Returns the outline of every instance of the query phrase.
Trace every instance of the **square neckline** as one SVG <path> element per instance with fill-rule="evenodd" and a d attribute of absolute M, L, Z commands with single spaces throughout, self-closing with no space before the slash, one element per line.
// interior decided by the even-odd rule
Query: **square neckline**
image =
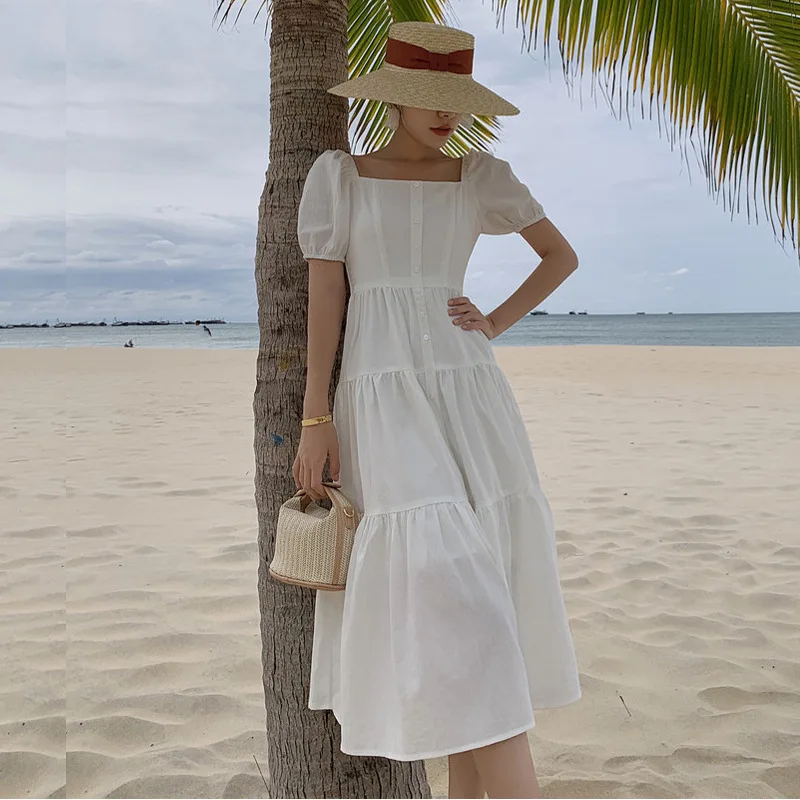
<path fill-rule="evenodd" d="M 357 179 L 364 181 L 372 181 L 398 183 L 421 184 L 451 184 L 459 186 L 465 183 L 465 176 L 466 162 L 471 149 L 466 155 L 456 159 L 461 162 L 461 169 L 458 181 L 448 180 L 438 180 L 391 178 L 384 178 L 369 176 L 364 176 L 359 173 L 357 164 L 353 155 L 345 151 L 341 151 L 347 156 Z"/>

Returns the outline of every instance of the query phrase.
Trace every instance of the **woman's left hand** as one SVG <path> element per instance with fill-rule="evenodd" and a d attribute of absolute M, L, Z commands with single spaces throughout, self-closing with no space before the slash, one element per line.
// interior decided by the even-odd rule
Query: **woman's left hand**
<path fill-rule="evenodd" d="M 490 341 L 496 335 L 493 323 L 490 318 L 488 318 L 470 301 L 468 297 L 455 297 L 448 301 L 448 313 L 453 320 L 453 324 L 457 324 L 464 330 L 481 330 Z"/>

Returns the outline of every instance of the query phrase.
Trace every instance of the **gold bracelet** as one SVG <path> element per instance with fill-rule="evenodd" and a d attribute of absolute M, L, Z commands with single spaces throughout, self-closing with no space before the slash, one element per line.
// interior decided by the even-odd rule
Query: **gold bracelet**
<path fill-rule="evenodd" d="M 332 420 L 332 414 L 328 412 L 328 414 L 321 416 L 311 418 L 303 419 L 301 423 L 302 427 L 306 427 L 333 421 Z"/>

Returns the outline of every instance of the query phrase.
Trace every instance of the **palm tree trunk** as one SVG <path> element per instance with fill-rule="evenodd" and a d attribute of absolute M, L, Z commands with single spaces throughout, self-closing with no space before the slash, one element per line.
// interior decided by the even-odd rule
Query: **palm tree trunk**
<path fill-rule="evenodd" d="M 271 26 L 270 162 L 259 209 L 256 267 L 260 336 L 254 404 L 255 491 L 259 524 L 259 592 L 266 719 L 269 795 L 284 798 L 429 798 L 430 793 L 423 762 L 397 762 L 379 758 L 354 758 L 340 753 L 340 728 L 332 712 L 307 709 L 315 592 L 285 585 L 270 580 L 267 569 L 274 552 L 274 535 L 279 505 L 295 491 L 290 468 L 298 445 L 305 383 L 307 269 L 296 241 L 297 210 L 304 178 L 315 157 L 326 148 L 347 148 L 347 102 L 326 93 L 327 87 L 347 78 L 347 0 L 275 0 Z M 341 356 L 341 341 L 332 385 L 337 381 Z"/>

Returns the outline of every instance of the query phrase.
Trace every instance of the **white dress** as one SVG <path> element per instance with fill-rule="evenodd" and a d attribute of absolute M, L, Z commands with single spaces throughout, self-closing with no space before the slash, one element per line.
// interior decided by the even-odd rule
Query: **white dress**
<path fill-rule="evenodd" d="M 503 160 L 474 149 L 463 160 L 461 182 L 397 180 L 360 177 L 351 156 L 342 151 L 325 151 L 308 173 L 299 210 L 298 235 L 304 258 L 344 261 L 351 286 L 341 374 L 332 411 L 340 442 L 342 488 L 362 511 L 344 592 L 317 591 L 309 702 L 310 709 L 332 709 L 341 725 L 341 751 L 354 755 L 378 755 L 397 760 L 433 758 L 497 742 L 534 727 L 534 709 L 568 705 L 581 697 L 576 659 L 559 581 L 554 530 L 550 507 L 541 489 L 526 430 L 511 389 L 483 332 L 453 325 L 446 300 L 462 294 L 466 265 L 479 235 L 515 232 L 545 217 L 543 209 Z"/>

